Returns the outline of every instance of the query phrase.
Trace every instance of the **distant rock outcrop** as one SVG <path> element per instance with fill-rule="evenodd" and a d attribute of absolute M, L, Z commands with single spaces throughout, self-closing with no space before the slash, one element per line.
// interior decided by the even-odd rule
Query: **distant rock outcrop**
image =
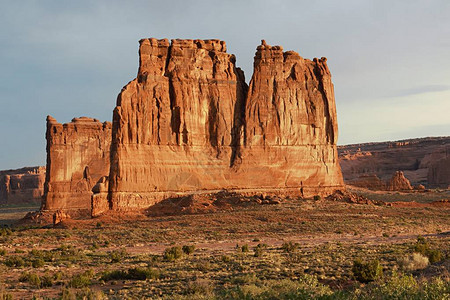
<path fill-rule="evenodd" d="M 26 167 L 21 169 L 0 171 L 0 204 L 22 204 L 26 203 L 37 204 L 41 203 L 44 190 L 45 172 L 45 167 Z"/>
<path fill-rule="evenodd" d="M 398 141 L 396 142 L 385 142 L 347 145 L 338 147 L 340 163 L 345 181 L 350 184 L 356 182 L 360 182 L 367 176 L 371 176 L 375 175 L 383 181 L 388 181 L 394 172 L 402 170 L 407 178 L 415 185 L 421 184 L 428 188 L 432 188 L 436 187 L 447 188 L 450 184 L 450 172 L 448 167 L 450 163 L 450 137 L 432 137 Z"/>
<path fill-rule="evenodd" d="M 284 52 L 280 46 L 269 46 L 264 42 L 257 49 L 254 65 L 254 73 L 248 90 L 242 71 L 235 66 L 235 56 L 227 53 L 225 42 L 217 40 L 171 40 L 144 39 L 140 41 L 140 64 L 137 78 L 124 87 L 118 98 L 113 117 L 113 127 L 109 192 L 110 207 L 115 210 L 126 210 L 147 207 L 167 197 L 200 192 L 212 192 L 224 189 L 246 193 L 266 192 L 278 194 L 285 193 L 309 196 L 317 194 L 325 195 L 343 187 L 343 183 L 337 159 L 336 143 L 337 137 L 337 122 L 333 86 L 325 58 L 312 61 L 303 58 L 293 51 Z"/>
<path fill-rule="evenodd" d="M 48 211 L 60 211 L 60 216 L 68 213 L 74 217 L 82 215 L 87 216 L 91 215 L 91 203 L 92 189 L 101 178 L 109 173 L 111 134 L 111 123 L 107 122 L 102 123 L 95 119 L 83 117 L 73 119 L 71 123 L 61 124 L 48 115 L 46 136 L 47 142 L 47 167 L 44 197 L 42 204 L 42 209 Z"/>
<path fill-rule="evenodd" d="M 408 191 L 413 189 L 409 181 L 404 175 L 405 174 L 401 171 L 397 171 L 397 173 L 396 171 L 389 182 L 388 181 L 387 189 L 391 191 Z"/>

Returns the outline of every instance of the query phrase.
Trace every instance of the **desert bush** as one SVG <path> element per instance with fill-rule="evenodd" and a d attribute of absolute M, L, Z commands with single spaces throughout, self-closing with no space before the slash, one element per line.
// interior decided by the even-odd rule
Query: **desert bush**
<path fill-rule="evenodd" d="M 12 234 L 12 230 L 8 228 L 0 228 L 0 236 L 8 236 Z"/>
<path fill-rule="evenodd" d="M 366 263 L 363 262 L 359 260 L 355 260 L 353 264 L 352 271 L 353 275 L 358 282 L 367 283 L 376 280 L 382 277 L 383 272 L 382 267 L 379 261 L 377 260 L 373 260 Z"/>
<path fill-rule="evenodd" d="M 399 259 L 398 263 L 401 268 L 406 271 L 411 271 L 426 268 L 429 264 L 429 258 L 419 253 L 415 253 L 408 255 L 407 256 L 400 259 Z"/>
<path fill-rule="evenodd" d="M 167 261 L 173 261 L 178 259 L 182 257 L 183 253 L 182 248 L 178 246 L 176 246 L 169 248 L 165 249 L 163 256 L 163 258 Z"/>
<path fill-rule="evenodd" d="M 245 253 L 245 252 L 249 252 L 249 248 L 248 244 L 246 244 L 241 247 L 241 251 Z"/>
<path fill-rule="evenodd" d="M 32 267 L 34 268 L 38 268 L 43 267 L 45 263 L 43 259 L 41 258 L 39 258 L 32 261 Z"/>
<path fill-rule="evenodd" d="M 221 291 L 218 296 L 219 299 L 225 298 L 226 299 L 306 299 L 343 299 L 343 297 L 339 298 L 337 293 L 334 295 L 332 291 L 329 287 L 318 282 L 316 277 L 308 275 L 304 275 L 300 279 L 295 281 L 287 279 L 279 280 L 270 280 L 259 283 L 245 284 Z"/>
<path fill-rule="evenodd" d="M 258 244 L 254 249 L 254 255 L 255 257 L 259 257 L 263 256 L 263 254 L 266 248 L 268 247 L 267 244 Z"/>
<path fill-rule="evenodd" d="M 382 296 L 382 299 L 412 299 L 413 295 L 417 293 L 418 287 L 417 283 L 412 276 L 394 276 L 388 280 L 378 285 L 369 286 L 365 289 L 363 293 L 362 298 L 373 299 L 378 295 L 378 297 Z"/>
<path fill-rule="evenodd" d="M 6 249 L 0 248 L 0 256 L 4 256 L 6 253 Z"/>
<path fill-rule="evenodd" d="M 110 251 L 111 262 L 115 263 L 122 262 L 128 255 L 126 249 L 121 249 L 119 250 L 115 250 L 111 252 Z"/>
<path fill-rule="evenodd" d="M 40 250 L 32 249 L 29 254 L 33 257 L 37 259 L 41 259 L 47 262 L 55 261 L 60 256 L 54 251 Z"/>
<path fill-rule="evenodd" d="M 62 291 L 60 299 L 63 300 L 86 299 L 93 300 L 100 300 L 107 299 L 107 298 L 102 291 L 98 290 L 93 290 L 89 288 L 86 287 L 81 289 L 75 290 L 68 288 L 63 288 Z"/>
<path fill-rule="evenodd" d="M 185 254 L 189 255 L 193 253 L 195 250 L 195 245 L 184 245 L 183 247 L 182 245 L 182 250 Z"/>
<path fill-rule="evenodd" d="M 314 200 L 316 201 L 321 200 L 321 196 L 319 195 L 314 195 L 313 200 Z"/>
<path fill-rule="evenodd" d="M 73 276 L 68 285 L 71 287 L 76 288 L 80 288 L 88 286 L 91 284 L 91 280 L 93 276 L 93 272 L 90 270 L 83 273 Z"/>
<path fill-rule="evenodd" d="M 221 258 L 222 262 L 227 263 L 231 262 L 232 260 L 232 258 L 230 256 L 226 255 L 222 255 Z"/>
<path fill-rule="evenodd" d="M 443 255 L 441 251 L 437 249 L 429 249 L 427 252 L 427 257 L 428 255 L 429 262 L 433 264 L 434 263 L 439 262 L 443 259 Z"/>
<path fill-rule="evenodd" d="M 11 267 L 15 267 L 17 268 L 25 266 L 25 262 L 21 257 L 17 256 L 11 256 L 7 258 L 4 263 L 5 263 L 6 266 Z"/>
<path fill-rule="evenodd" d="M 38 274 L 25 272 L 20 275 L 19 280 L 19 281 L 23 282 L 27 282 L 31 284 L 33 286 L 37 288 L 47 287 L 51 287 L 53 285 L 53 281 L 51 277 L 49 275 L 39 276 Z"/>
<path fill-rule="evenodd" d="M 250 273 L 248 274 L 244 274 L 231 278 L 231 283 L 238 285 L 254 284 L 254 283 L 258 282 L 258 278 L 257 278 L 255 273 Z"/>
<path fill-rule="evenodd" d="M 13 296 L 9 293 L 6 292 L 3 285 L 0 282 L 0 300 L 12 300 L 13 298 Z"/>
<path fill-rule="evenodd" d="M 126 271 L 122 270 L 117 270 L 105 272 L 101 277 L 101 280 L 105 281 L 116 280 L 137 280 L 156 279 L 160 277 L 160 273 L 156 270 L 151 268 L 141 268 L 131 268 Z"/>
<path fill-rule="evenodd" d="M 41 287 L 51 287 L 53 284 L 53 277 L 47 274 L 42 276 L 41 277 Z"/>
<path fill-rule="evenodd" d="M 294 243 L 291 241 L 290 241 L 282 244 L 282 247 L 281 247 L 284 252 L 291 253 L 295 251 L 299 248 L 299 244 L 298 243 Z"/>
<path fill-rule="evenodd" d="M 432 249 L 429 244 L 427 240 L 423 237 L 422 236 L 418 236 L 417 241 L 413 246 L 413 251 L 417 253 L 419 253 L 427 257 L 428 257 L 430 263 L 432 264 L 440 261 L 443 259 L 443 255 L 441 251 L 437 249 Z"/>

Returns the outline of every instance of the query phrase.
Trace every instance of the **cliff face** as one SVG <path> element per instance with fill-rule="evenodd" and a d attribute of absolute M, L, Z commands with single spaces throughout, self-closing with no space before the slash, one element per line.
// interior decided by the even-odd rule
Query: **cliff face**
<path fill-rule="evenodd" d="M 229 189 L 246 192 L 269 191 L 280 193 L 286 192 L 307 195 L 331 193 L 335 189 L 342 187 L 342 178 L 338 164 L 336 147 L 337 129 L 333 87 L 325 59 L 309 61 L 292 52 L 283 53 L 281 47 L 272 47 L 264 44 L 258 47 L 255 58 L 254 71 L 248 94 L 242 71 L 236 67 L 234 56 L 226 53 L 225 42 L 217 40 L 173 40 L 171 44 L 166 40 L 146 39 L 140 42 L 140 64 L 137 78 L 124 87 L 118 98 L 113 118 L 109 199 L 112 208 L 119 210 L 146 207 L 166 197 L 181 194 Z"/>
<path fill-rule="evenodd" d="M 284 52 L 280 46 L 269 46 L 264 41 L 257 49 L 254 65 L 254 72 L 250 85 L 246 103 L 245 118 L 246 124 L 244 142 L 245 146 L 243 164 L 252 175 L 252 183 L 257 183 L 258 187 L 286 188 L 294 191 L 300 189 L 302 195 L 327 193 L 343 184 L 341 172 L 337 160 L 337 121 L 333 85 L 331 81 L 331 74 L 326 63 L 326 58 L 310 60 L 304 59 L 292 51 Z"/>
<path fill-rule="evenodd" d="M 427 177 L 429 185 L 439 187 L 446 188 L 450 188 L 450 145 L 447 145 L 447 147 L 437 150 L 433 153 L 436 159 L 431 162 L 428 171 Z"/>
<path fill-rule="evenodd" d="M 42 204 L 42 210 L 63 210 L 72 216 L 85 215 L 90 215 L 92 189 L 99 179 L 109 173 L 111 130 L 111 123 L 102 123 L 94 119 L 84 117 L 73 119 L 71 123 L 61 124 L 48 115 L 46 136 L 47 142 L 47 156 L 46 179 L 44 189 L 44 198 Z"/>
<path fill-rule="evenodd" d="M 45 173 L 45 167 L 28 167 L 20 169 L 0 171 L 0 204 L 15 204 L 32 203 L 36 204 L 41 203 L 44 189 Z"/>
<path fill-rule="evenodd" d="M 384 181 L 388 181 L 395 172 L 399 170 L 403 171 L 406 178 L 410 180 L 413 185 L 423 184 L 427 187 L 440 187 L 447 188 L 450 184 L 450 175 L 446 170 L 446 161 L 450 155 L 450 137 L 437 137 L 433 138 L 425 138 L 388 142 L 372 143 L 338 146 L 340 164 L 346 182 L 352 184 L 356 183 L 358 185 L 364 177 L 375 175 Z"/>

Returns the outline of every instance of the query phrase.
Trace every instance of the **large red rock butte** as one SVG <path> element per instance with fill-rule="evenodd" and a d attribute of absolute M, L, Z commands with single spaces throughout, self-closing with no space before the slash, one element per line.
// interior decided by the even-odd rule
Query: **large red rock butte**
<path fill-rule="evenodd" d="M 333 86 L 325 58 L 309 60 L 292 51 L 284 52 L 280 46 L 269 46 L 263 41 L 257 48 L 254 63 L 254 72 L 249 86 L 245 83 L 244 74 L 235 64 L 235 56 L 227 53 L 225 42 L 218 40 L 172 40 L 142 39 L 139 50 L 139 68 L 137 77 L 123 88 L 117 99 L 117 105 L 114 109 L 111 142 L 110 169 L 96 172 L 97 176 L 87 184 L 83 171 L 87 165 L 92 175 L 93 166 L 72 158 L 75 152 L 60 141 L 48 143 L 48 181 L 53 188 L 56 182 L 61 182 L 63 193 L 46 194 L 44 209 L 59 209 L 71 206 L 73 185 L 83 185 L 83 192 L 90 190 L 92 214 L 97 215 L 110 209 L 120 211 L 146 208 L 166 198 L 197 193 L 211 193 L 226 190 L 247 194 L 261 193 L 302 196 L 326 195 L 344 187 L 337 155 L 337 121 Z M 107 166 L 106 134 L 104 146 L 88 149 L 82 157 L 91 157 Z M 55 152 L 60 152 L 62 163 L 53 164 Z M 53 141 L 54 130 L 47 130 L 47 140 Z M 94 135 L 103 137 L 102 131 L 97 130 Z M 80 145 L 88 142 L 74 139 Z M 88 203 L 83 199 L 83 207 Z M 57 200 L 63 196 L 65 201 Z"/>

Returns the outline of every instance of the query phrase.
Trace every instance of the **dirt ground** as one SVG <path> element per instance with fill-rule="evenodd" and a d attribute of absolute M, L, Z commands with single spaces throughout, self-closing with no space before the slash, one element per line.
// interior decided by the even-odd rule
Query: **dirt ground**
<path fill-rule="evenodd" d="M 72 293 L 92 293 L 113 299 L 124 298 L 190 298 L 197 293 L 210 293 L 214 290 L 241 285 L 256 284 L 272 280 L 294 280 L 307 273 L 333 289 L 343 289 L 355 283 L 352 273 L 352 263 L 357 259 L 365 260 L 376 259 L 380 261 L 386 274 L 399 269 L 399 260 L 413 252 L 418 236 L 425 237 L 428 247 L 441 251 L 440 261 L 429 267 L 434 270 L 422 274 L 449 279 L 448 259 L 450 251 L 450 205 L 447 192 L 438 191 L 419 194 L 397 193 L 383 195 L 364 190 L 351 190 L 370 199 L 372 194 L 377 194 L 374 200 L 387 202 L 380 205 L 349 203 L 324 199 L 278 199 L 272 203 L 246 200 L 226 205 L 222 203 L 206 210 L 195 209 L 196 205 L 210 206 L 216 199 L 205 205 L 205 200 L 183 202 L 180 209 L 174 213 L 155 214 L 152 210 L 131 214 L 111 214 L 88 220 L 67 220 L 54 227 L 31 226 L 14 228 L 3 232 L 0 236 L 0 290 L 17 298 L 45 297 L 56 298 Z M 119 270 L 127 270 L 138 267 L 151 269 L 159 274 L 144 280 L 115 279 L 108 281 L 104 274 Z M 14 208 L 2 207 L 0 211 L 0 224 L 8 224 L 34 208 Z M 195 250 L 174 259 L 166 255 L 169 248 L 178 246 L 194 246 Z M 36 274 L 41 280 L 36 284 L 36 278 L 29 274 Z M 44 277 L 51 282 L 43 287 Z M 289 245 L 296 245 L 290 250 Z"/>

